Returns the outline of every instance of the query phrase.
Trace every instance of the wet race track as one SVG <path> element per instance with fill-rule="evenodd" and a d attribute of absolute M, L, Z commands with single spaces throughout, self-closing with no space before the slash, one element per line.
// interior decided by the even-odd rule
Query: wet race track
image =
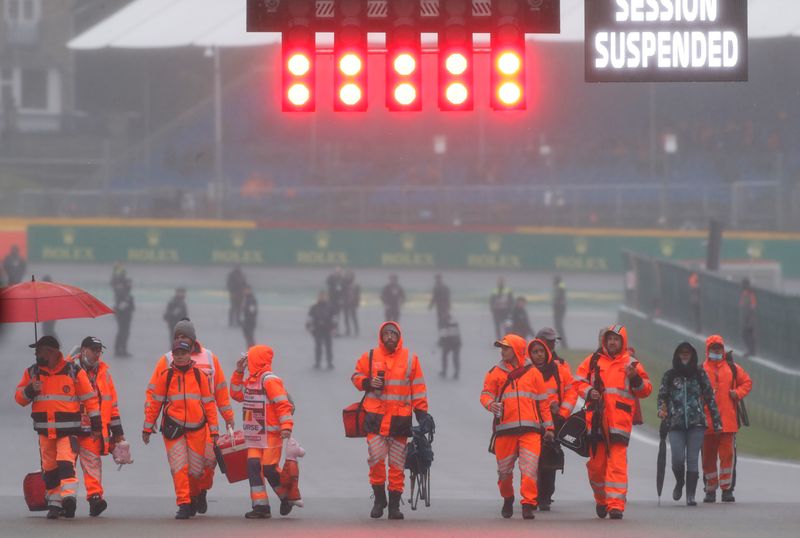
<path fill-rule="evenodd" d="M 209 496 L 209 513 L 186 522 L 174 521 L 174 493 L 162 441 L 157 435 L 148 447 L 141 443 L 144 391 L 156 360 L 168 349 L 168 331 L 161 314 L 176 285 L 187 286 L 189 311 L 197 329 L 198 340 L 218 354 L 228 379 L 244 346 L 241 330 L 227 326 L 228 300 L 224 284 L 228 268 L 128 267 L 137 304 L 129 347 L 134 357 L 124 359 L 106 355 L 118 389 L 124 427 L 136 462 L 118 472 L 109 457 L 104 460 L 104 484 L 110 508 L 98 519 L 88 519 L 82 484 L 76 520 L 52 522 L 27 511 L 20 491 L 23 475 L 38 468 L 39 460 L 28 411 L 13 402 L 14 387 L 34 356 L 26 346 L 34 340 L 31 324 L 8 325 L 0 342 L 0 368 L 7 395 L 0 404 L 5 436 L 0 455 L 0 535 L 9 536 L 189 536 L 319 535 L 324 536 L 412 535 L 425 536 L 511 536 L 534 533 L 564 536 L 797 536 L 800 525 L 800 465 L 740 457 L 735 505 L 705 505 L 691 510 L 669 499 L 673 479 L 668 476 L 661 507 L 656 504 L 655 481 L 656 442 L 647 427 L 636 427 L 629 453 L 629 503 L 623 522 L 597 521 L 582 459 L 568 453 L 566 473 L 558 476 L 553 511 L 522 522 L 517 508 L 514 520 L 501 520 L 494 457 L 487 453 L 492 418 L 478 403 L 484 374 L 498 358 L 487 300 L 497 275 L 486 273 L 445 273 L 463 337 L 461 380 L 440 379 L 435 314 L 427 308 L 433 280 L 431 272 L 408 272 L 399 274 L 410 300 L 400 318 L 405 345 L 418 354 L 427 380 L 430 410 L 437 423 L 432 474 L 432 506 L 414 511 L 404 505 L 405 522 L 373 521 L 367 516 L 371 505 L 364 440 L 343 438 L 340 409 L 361 398 L 348 379 L 358 356 L 377 343 L 377 330 L 383 314 L 376 295 L 390 271 L 358 271 L 357 278 L 363 289 L 364 304 L 360 310 L 361 336 L 334 339 L 335 370 L 313 370 L 313 341 L 304 328 L 307 313 L 326 277 L 326 270 L 244 270 L 258 297 L 260 312 L 256 338 L 275 349 L 274 369 L 284 380 L 297 405 L 294 434 L 308 453 L 300 462 L 300 487 L 306 505 L 285 518 L 278 516 L 272 492 L 273 520 L 245 520 L 241 515 L 250 508 L 247 483 L 229 484 L 219 472 Z M 572 347 L 592 348 L 599 327 L 613 323 L 621 296 L 621 278 L 567 276 L 571 299 L 566 326 Z M 110 267 L 58 265 L 32 267 L 38 276 L 49 272 L 54 280 L 81 286 L 111 304 Z M 551 274 L 508 274 L 509 287 L 530 297 L 529 312 L 534 328 L 551 324 L 549 298 Z M 69 350 L 87 335 L 99 336 L 112 350 L 116 326 L 113 315 L 95 320 L 64 320 L 55 325 L 63 348 Z"/>

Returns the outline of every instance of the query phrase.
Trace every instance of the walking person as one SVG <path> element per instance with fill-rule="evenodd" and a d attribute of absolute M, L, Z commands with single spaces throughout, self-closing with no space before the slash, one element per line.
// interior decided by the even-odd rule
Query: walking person
<path fill-rule="evenodd" d="M 530 322 L 526 307 L 528 301 L 525 297 L 520 295 L 515 299 L 513 308 L 509 316 L 507 329 L 510 333 L 518 335 L 525 339 L 534 336 L 535 332 Z"/>
<path fill-rule="evenodd" d="M 186 288 L 180 287 L 176 289 L 174 295 L 167 304 L 165 311 L 162 317 L 166 323 L 168 330 L 169 341 L 170 349 L 172 349 L 174 335 L 173 331 L 177 323 L 183 319 L 188 318 L 188 308 L 186 302 Z"/>
<path fill-rule="evenodd" d="M 132 285 L 132 279 L 126 278 L 124 283 L 119 286 L 119 293 L 115 297 L 114 313 L 118 325 L 114 348 L 116 357 L 124 358 L 132 356 L 128 350 L 128 342 L 133 313 L 135 309 L 135 304 L 134 299 L 131 293 Z"/>
<path fill-rule="evenodd" d="M 491 295 L 489 300 L 489 304 L 492 315 L 495 328 L 495 336 L 496 340 L 500 340 L 501 336 L 504 332 L 504 325 L 509 317 L 514 304 L 513 295 L 512 291 L 506 287 L 504 277 L 500 276 L 497 280 L 497 286 Z"/>
<path fill-rule="evenodd" d="M 258 304 L 254 293 L 249 285 L 245 285 L 243 289 L 243 295 L 241 307 L 242 310 L 240 319 L 243 333 L 245 338 L 247 347 L 249 348 L 255 345 L 254 331 L 257 324 L 258 310 Z"/>
<path fill-rule="evenodd" d="M 346 283 L 344 274 L 341 267 L 336 267 L 333 273 L 328 276 L 326 280 L 326 284 L 328 293 L 328 300 L 333 310 L 337 323 L 337 328 L 334 335 L 339 336 L 338 329 L 338 319 L 344 310 L 345 290 Z"/>
<path fill-rule="evenodd" d="M 603 334 L 601 348 L 582 362 L 575 374 L 576 388 L 580 396 L 591 404 L 586 416 L 587 424 L 599 424 L 600 439 L 595 439 L 587 465 L 589 481 L 594 493 L 597 516 L 601 518 L 622 519 L 626 504 L 628 478 L 627 451 L 632 429 L 632 421 L 637 399 L 649 396 L 653 389 L 647 373 L 640 362 L 631 357 L 628 350 L 627 329 L 621 325 L 612 325 Z"/>
<path fill-rule="evenodd" d="M 384 286 L 381 293 L 381 299 L 384 306 L 386 321 L 394 321 L 399 322 L 401 308 L 406 300 L 406 296 L 404 290 L 400 284 L 397 274 L 391 274 L 389 278 L 389 283 Z"/>
<path fill-rule="evenodd" d="M 716 489 L 722 489 L 721 502 L 735 502 L 733 491 L 736 461 L 735 437 L 739 427 L 739 404 L 752 390 L 752 382 L 750 376 L 741 365 L 734 362 L 730 354 L 726 352 L 723 338 L 718 335 L 710 335 L 706 341 L 706 358 L 703 367 L 714 390 L 715 399 L 722 422 L 722 432 L 713 431 L 711 427 L 712 423 L 707 412 L 706 421 L 709 426 L 706 430 L 703 442 L 703 469 L 705 481 L 705 493 L 704 502 L 711 503 L 716 502 Z"/>
<path fill-rule="evenodd" d="M 494 343 L 500 350 L 501 360 L 486 374 L 480 398 L 481 406 L 494 415 L 492 448 L 497 462 L 499 491 L 504 500 L 501 510 L 502 517 L 507 519 L 513 516 L 515 497 L 513 483 L 513 469 L 518 459 L 521 477 L 522 519 L 534 519 L 538 501 L 537 478 L 542 439 L 551 443 L 554 438 L 554 425 L 543 379 L 540 372 L 527 360 L 526 339 L 514 334 L 508 334 Z"/>
<path fill-rule="evenodd" d="M 564 322 L 567 306 L 567 291 L 561 275 L 556 275 L 553 280 L 553 297 L 552 302 L 555 331 L 559 336 L 562 345 L 566 350 L 567 344 L 564 326 Z"/>
<path fill-rule="evenodd" d="M 441 370 L 438 375 L 443 379 L 447 379 L 448 359 L 452 360 L 453 366 L 453 375 L 452 379 L 456 380 L 459 378 L 460 366 L 460 352 L 462 344 L 461 336 L 458 322 L 453 317 L 448 311 L 441 322 L 439 329 L 439 339 L 438 344 L 441 349 Z"/>
<path fill-rule="evenodd" d="M 369 478 L 374 494 L 374 502 L 370 514 L 370 518 L 381 518 L 388 504 L 388 519 L 404 519 L 399 507 L 404 487 L 405 478 L 404 471 L 407 438 L 411 436 L 412 410 L 423 431 L 431 431 L 433 421 L 428 414 L 428 404 L 425 380 L 417 355 L 404 347 L 400 326 L 394 321 L 383 323 L 379 330 L 378 346 L 363 354 L 357 362 L 351 380 L 356 389 L 366 392 L 362 405 L 366 414 L 364 425 L 367 435 Z M 388 457 L 388 501 L 386 491 L 386 461 Z"/>
<path fill-rule="evenodd" d="M 75 469 L 75 448 L 72 440 L 73 436 L 83 437 L 89 435 L 99 439 L 102 428 L 99 401 L 85 372 L 72 363 L 66 361 L 60 350 L 60 344 L 54 336 L 45 335 L 28 347 L 35 348 L 36 363 L 26 369 L 16 389 L 15 401 L 22 406 L 32 405 L 31 414 L 34 431 L 38 434 L 39 450 L 46 492 L 45 496 L 48 508 L 47 519 L 74 518 L 77 502 L 77 479 Z M 82 426 L 83 409 L 88 417 L 90 433 L 85 431 Z"/>
<path fill-rule="evenodd" d="M 25 275 L 27 264 L 26 260 L 23 258 L 17 245 L 12 245 L 9 252 L 3 260 L 3 268 L 5 271 L 9 286 L 22 282 Z"/>
<path fill-rule="evenodd" d="M 355 280 L 355 276 L 353 271 L 349 270 L 345 274 L 344 280 L 345 284 L 343 293 L 344 295 L 343 305 L 346 336 L 351 336 L 351 327 L 352 325 L 354 335 L 359 336 L 359 328 L 357 311 L 361 301 L 361 290 L 360 286 Z"/>
<path fill-rule="evenodd" d="M 226 280 L 226 286 L 229 296 L 229 306 L 228 323 L 229 327 L 235 327 L 241 325 L 242 303 L 244 295 L 244 290 L 247 285 L 246 278 L 242 270 L 241 266 L 237 265 L 228 274 Z"/>
<path fill-rule="evenodd" d="M 120 295 L 123 293 L 126 283 L 130 279 L 128 279 L 126 270 L 124 266 L 121 262 L 116 262 L 113 267 L 110 282 L 110 286 L 114 295 L 115 301 L 119 300 Z"/>
<path fill-rule="evenodd" d="M 306 328 L 312 335 L 314 339 L 314 369 L 319 369 L 321 366 L 323 347 L 328 369 L 333 369 L 332 336 L 335 330 L 336 324 L 336 316 L 335 311 L 329 300 L 328 294 L 324 291 L 320 291 L 317 302 L 310 307 L 306 324 Z"/>
<path fill-rule="evenodd" d="M 169 366 L 165 368 L 157 366 L 150 380 L 146 393 L 145 416 L 142 434 L 142 439 L 145 445 L 149 444 L 156 421 L 163 407 L 160 430 L 163 434 L 169 465 L 172 475 L 178 509 L 175 518 L 181 520 L 189 519 L 198 513 L 198 498 L 201 489 L 200 484 L 204 471 L 204 459 L 207 429 L 215 445 L 219 434 L 216 405 L 204 374 L 195 366 L 191 356 L 192 345 L 184 341 L 177 341 L 170 354 L 172 359 Z"/>
<path fill-rule="evenodd" d="M 739 300 L 740 316 L 741 336 L 746 348 L 745 357 L 755 356 L 756 352 L 756 323 L 757 301 L 756 292 L 752 287 L 749 278 L 744 278 L 742 282 L 742 287 Z"/>
<path fill-rule="evenodd" d="M 281 476 L 278 467 L 281 457 L 283 441 L 290 438 L 294 424 L 293 418 L 294 406 L 284 386 L 283 380 L 271 371 L 274 353 L 271 347 L 263 345 L 249 347 L 247 354 L 238 361 L 231 379 L 231 395 L 235 401 L 243 402 L 243 420 L 247 450 L 247 464 L 252 510 L 244 515 L 249 519 L 269 519 L 272 515 L 264 479 L 270 484 L 280 500 L 280 515 L 288 515 L 294 506 L 287 498 L 288 492 L 281 485 Z M 249 373 L 245 379 L 245 367 Z"/>
<path fill-rule="evenodd" d="M 657 405 L 659 418 L 667 422 L 669 432 L 668 436 L 672 457 L 672 468 L 676 481 L 672 499 L 679 501 L 682 495 L 684 484 L 686 488 L 686 506 L 696 506 L 695 496 L 699 475 L 699 457 L 706 429 L 709 425 L 706 420 L 705 407 L 709 409 L 713 431 L 719 434 L 722 430 L 722 424 L 712 385 L 704 369 L 700 368 L 696 349 L 687 342 L 683 342 L 676 347 L 673 357 L 672 368 L 663 375 L 658 395 Z"/>
<path fill-rule="evenodd" d="M 535 368 L 541 373 L 548 402 L 556 431 L 560 428 L 566 418 L 571 414 L 577 399 L 577 392 L 574 387 L 573 379 L 568 367 L 554 352 L 550 342 L 544 337 L 551 337 L 554 347 L 556 336 L 552 328 L 545 328 L 528 345 L 528 355 Z M 556 471 L 563 470 L 564 456 L 559 444 L 555 440 L 543 444 L 537 481 L 538 507 L 540 511 L 549 511 L 555 489 Z"/>
<path fill-rule="evenodd" d="M 442 275 L 437 273 L 435 276 L 435 281 L 428 307 L 429 310 L 436 308 L 437 322 L 437 327 L 442 327 L 446 317 L 450 315 L 451 303 L 450 288 L 444 284 Z"/>

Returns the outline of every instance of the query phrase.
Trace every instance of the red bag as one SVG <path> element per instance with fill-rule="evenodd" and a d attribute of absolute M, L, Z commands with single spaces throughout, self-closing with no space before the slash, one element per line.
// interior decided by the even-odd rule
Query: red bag
<path fill-rule="evenodd" d="M 367 435 L 364 426 L 366 413 L 363 408 L 363 398 L 360 402 L 354 403 L 343 409 L 342 415 L 346 437 L 351 438 L 366 437 Z"/>
<path fill-rule="evenodd" d="M 639 398 L 635 398 L 635 400 L 632 425 L 641 425 L 644 423 L 641 406 Z"/>
<path fill-rule="evenodd" d="M 232 434 L 221 435 L 214 449 L 220 469 L 223 472 L 230 483 L 235 483 L 248 479 L 247 462 L 247 447 L 243 431 L 237 431 Z"/>
<path fill-rule="evenodd" d="M 46 489 L 42 471 L 38 471 L 27 474 L 23 481 L 23 490 L 26 503 L 30 511 L 43 511 L 48 510 L 46 498 Z"/>

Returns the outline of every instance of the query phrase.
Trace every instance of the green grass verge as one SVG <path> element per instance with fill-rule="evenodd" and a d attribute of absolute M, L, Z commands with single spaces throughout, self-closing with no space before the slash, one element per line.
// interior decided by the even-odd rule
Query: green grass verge
<path fill-rule="evenodd" d="M 800 461 L 800 446 L 796 440 L 753 423 L 752 427 L 743 427 L 737 435 L 737 447 L 740 454 L 776 459 Z M 640 401 L 645 423 L 656 430 L 660 427 L 656 407 L 656 398 L 661 379 L 665 371 L 666 361 L 660 360 L 648 361 L 646 357 L 654 355 L 639 346 L 636 353 L 641 358 L 654 386 L 653 395 Z M 592 351 L 586 350 L 570 350 L 559 350 L 559 355 L 571 365 L 573 373 L 577 367 Z"/>

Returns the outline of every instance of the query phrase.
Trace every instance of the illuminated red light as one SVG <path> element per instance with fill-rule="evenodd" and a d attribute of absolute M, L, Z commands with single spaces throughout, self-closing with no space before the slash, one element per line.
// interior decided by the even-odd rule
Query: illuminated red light
<path fill-rule="evenodd" d="M 339 62 L 339 70 L 346 76 L 353 77 L 359 74 L 363 68 L 363 61 L 359 56 L 353 53 L 349 53 L 344 55 L 343 55 Z"/>
<path fill-rule="evenodd" d="M 393 63 L 393 68 L 398 75 L 405 76 L 410 76 L 416 71 L 417 65 L 416 59 L 410 53 L 402 53 L 396 57 Z"/>
<path fill-rule="evenodd" d="M 363 95 L 363 90 L 356 84 L 352 83 L 348 83 L 343 85 L 339 92 L 339 98 L 342 103 L 348 106 L 354 106 L 361 102 Z"/>
<path fill-rule="evenodd" d="M 408 106 L 414 103 L 417 99 L 417 90 L 411 83 L 402 83 L 397 86 L 394 91 L 394 98 L 399 105 Z"/>
<path fill-rule="evenodd" d="M 463 83 L 459 82 L 456 82 L 451 84 L 447 87 L 445 92 L 447 101 L 452 104 L 457 106 L 465 103 L 469 96 L 469 91 Z"/>
<path fill-rule="evenodd" d="M 519 54 L 512 52 L 505 52 L 500 54 L 497 60 L 497 68 L 502 75 L 513 76 L 520 72 L 522 65 L 522 60 Z"/>
<path fill-rule="evenodd" d="M 521 86 L 515 82 L 505 82 L 498 88 L 497 95 L 499 102 L 506 106 L 513 106 L 519 104 L 523 94 Z"/>
<path fill-rule="evenodd" d="M 445 67 L 450 74 L 457 76 L 464 74 L 468 67 L 468 62 L 465 56 L 460 53 L 453 53 L 446 58 Z"/>
<path fill-rule="evenodd" d="M 287 69 L 293 76 L 302 77 L 308 74 L 311 68 L 311 60 L 305 53 L 296 53 L 290 57 L 287 63 Z"/>

